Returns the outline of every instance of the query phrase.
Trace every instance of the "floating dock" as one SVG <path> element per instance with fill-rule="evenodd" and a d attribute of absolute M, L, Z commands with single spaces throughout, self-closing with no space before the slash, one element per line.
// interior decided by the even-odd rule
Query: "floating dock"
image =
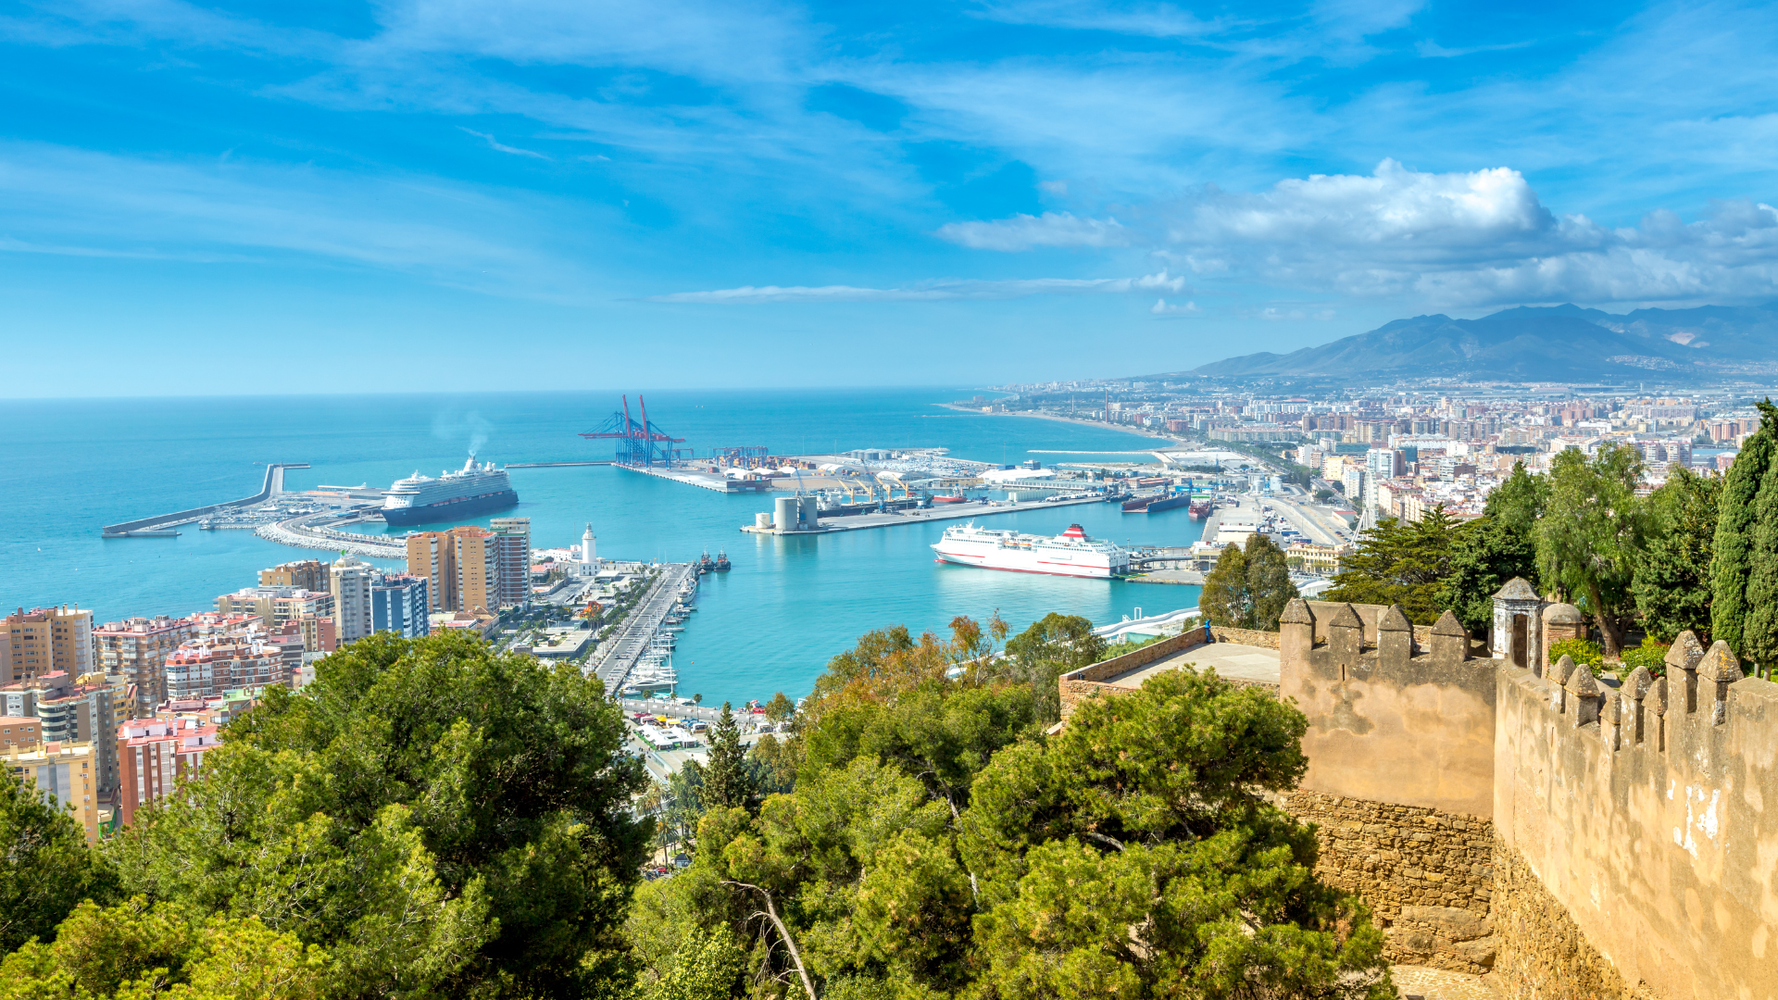
<path fill-rule="evenodd" d="M 198 521 L 208 516 L 238 508 L 260 504 L 283 492 L 284 471 L 288 469 L 308 469 L 308 463 L 275 463 L 267 465 L 263 489 L 252 497 L 106 526 L 102 530 L 102 538 L 149 537 L 176 537 L 180 533 L 172 529 L 177 526 Z"/>

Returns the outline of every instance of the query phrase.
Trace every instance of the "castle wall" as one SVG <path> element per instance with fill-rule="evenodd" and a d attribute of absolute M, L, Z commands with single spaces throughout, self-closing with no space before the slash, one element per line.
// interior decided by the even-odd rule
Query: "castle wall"
<path fill-rule="evenodd" d="M 1502 842 L 1494 915 L 1503 946 L 1500 973 L 1510 995 L 1529 997 L 1656 996 L 1667 1000 L 1778 999 L 1778 685 L 1750 679 L 1719 685 L 1681 668 L 1639 700 L 1608 690 L 1602 716 L 1587 709 L 1598 700 L 1563 691 L 1550 679 L 1502 664 L 1498 671 L 1494 822 Z M 1669 694 L 1664 716 L 1655 707 Z"/>
<path fill-rule="evenodd" d="M 1300 788 L 1335 796 L 1426 808 L 1486 820 L 1493 814 L 1495 695 L 1492 661 L 1468 660 L 1469 638 L 1452 619 L 1450 632 L 1429 635 L 1430 651 L 1418 652 L 1411 627 L 1396 609 L 1392 622 L 1384 618 L 1392 608 L 1301 602 L 1292 607 L 1307 610 L 1313 621 L 1293 620 L 1289 610 L 1280 625 L 1281 695 L 1293 699 L 1310 721 L 1302 746 L 1310 764 Z M 1378 636 L 1368 647 L 1362 636 Z"/>

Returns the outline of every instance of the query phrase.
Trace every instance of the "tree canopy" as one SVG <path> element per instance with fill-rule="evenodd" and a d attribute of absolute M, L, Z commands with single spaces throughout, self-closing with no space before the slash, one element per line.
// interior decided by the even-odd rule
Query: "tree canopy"
<path fill-rule="evenodd" d="M 1632 447 L 1607 444 L 1590 460 L 1581 452 L 1569 449 L 1556 454 L 1551 462 L 1549 501 L 1535 531 L 1541 579 L 1593 616 L 1602 636 L 1606 656 L 1616 659 L 1621 653 L 1624 613 L 1632 602 L 1631 585 L 1649 529 L 1648 511 L 1635 494 L 1643 469 L 1641 458 Z"/>
<path fill-rule="evenodd" d="M 1473 527 L 1454 521 L 1440 505 L 1412 523 L 1385 517 L 1363 535 L 1355 551 L 1342 559 L 1342 571 L 1334 577 L 1334 586 L 1324 594 L 1323 600 L 1382 605 L 1399 604 L 1412 622 L 1431 625 L 1448 605 L 1444 593 L 1453 572 L 1453 562 L 1460 542 L 1466 539 Z"/>
<path fill-rule="evenodd" d="M 321 660 L 314 683 L 300 694 L 273 687 L 261 705 L 233 722 L 197 777 L 107 845 L 127 890 L 158 908 L 170 904 L 190 914 L 257 920 L 270 932 L 327 950 L 330 996 L 565 996 L 596 992 L 618 960 L 618 928 L 647 848 L 651 823 L 631 814 L 630 801 L 646 782 L 639 762 L 624 755 L 622 717 L 598 684 L 570 665 L 547 666 L 528 656 L 495 653 L 479 640 L 452 633 L 409 641 L 379 632 Z"/>
<path fill-rule="evenodd" d="M 1661 643 L 1671 643 L 1680 631 L 1692 630 L 1703 642 L 1711 641 L 1712 553 L 1724 480 L 1719 477 L 1700 477 L 1680 467 L 1671 471 L 1668 481 L 1649 497 L 1649 529 L 1645 549 L 1637 564 L 1631 590 L 1647 636 Z"/>
<path fill-rule="evenodd" d="M 54 939 L 57 927 L 83 899 L 109 900 L 115 893 L 115 875 L 105 860 L 87 847 L 84 830 L 58 801 L 0 770 L 0 864 L 0 955 L 18 948 L 31 938 Z"/>
<path fill-rule="evenodd" d="M 1487 496 L 1482 517 L 1455 533 L 1448 574 L 1435 600 L 1441 610 L 1449 607 L 1472 633 L 1485 632 L 1492 620 L 1494 594 L 1514 577 L 1524 578 L 1536 591 L 1539 586 L 1534 528 L 1548 501 L 1548 479 L 1528 473 L 1522 463 L 1515 463 L 1511 474 Z"/>
<path fill-rule="evenodd" d="M 1269 537 L 1257 532 L 1248 537 L 1245 548 L 1228 545 L 1207 577 L 1199 600 L 1204 620 L 1213 625 L 1249 629 L 1274 630 L 1285 606 L 1300 595 L 1290 579 L 1285 555 Z"/>

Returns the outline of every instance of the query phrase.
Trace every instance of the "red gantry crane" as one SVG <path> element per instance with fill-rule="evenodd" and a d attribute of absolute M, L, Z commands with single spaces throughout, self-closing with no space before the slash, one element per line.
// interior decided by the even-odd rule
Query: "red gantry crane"
<path fill-rule="evenodd" d="M 684 443 L 685 439 L 671 437 L 647 421 L 644 397 L 638 396 L 641 418 L 640 422 L 632 419 L 625 394 L 621 411 L 615 411 L 597 431 L 581 433 L 581 437 L 589 439 L 609 439 L 618 441 L 615 461 L 621 464 L 651 468 L 656 463 L 670 465 L 673 458 L 671 444 Z"/>

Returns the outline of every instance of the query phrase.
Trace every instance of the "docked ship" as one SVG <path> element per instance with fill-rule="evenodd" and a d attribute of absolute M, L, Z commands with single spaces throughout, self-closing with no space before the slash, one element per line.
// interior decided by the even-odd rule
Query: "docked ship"
<path fill-rule="evenodd" d="M 438 479 L 418 474 L 396 481 L 386 495 L 381 513 L 388 525 L 401 526 L 441 522 L 517 505 L 518 498 L 509 481 L 507 472 L 489 463 L 478 467 L 472 454 L 460 471 L 442 473 Z"/>
<path fill-rule="evenodd" d="M 947 527 L 940 541 L 932 546 L 939 561 L 1002 570 L 1088 578 L 1109 579 L 1125 576 L 1131 568 L 1128 553 L 1111 542 L 1089 538 L 1079 524 L 1071 524 L 1062 535 L 1051 537 L 976 527 L 972 524 Z"/>
<path fill-rule="evenodd" d="M 1121 509 L 1123 513 L 1156 513 L 1188 505 L 1193 501 L 1189 494 L 1163 494 L 1133 498 L 1124 502 Z"/>
<path fill-rule="evenodd" d="M 1213 502 L 1208 499 L 1197 499 L 1192 501 L 1189 510 L 1189 517 L 1194 520 L 1206 521 L 1213 508 Z"/>

